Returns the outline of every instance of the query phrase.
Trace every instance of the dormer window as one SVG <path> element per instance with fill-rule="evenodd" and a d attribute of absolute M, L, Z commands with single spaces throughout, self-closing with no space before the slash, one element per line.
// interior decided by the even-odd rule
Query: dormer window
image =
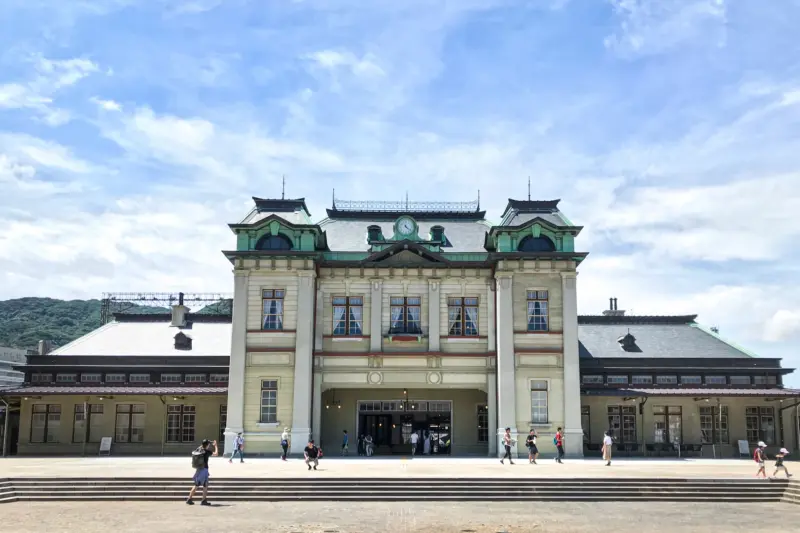
<path fill-rule="evenodd" d="M 434 225 L 436 226 L 431 227 L 430 232 L 431 241 L 440 243 L 444 243 L 445 239 L 444 234 L 444 227 L 439 225 Z"/>
<path fill-rule="evenodd" d="M 384 239 L 382 235 L 382 231 L 380 226 L 376 225 L 370 225 L 367 229 L 367 238 L 369 243 L 374 242 L 383 241 Z"/>
<path fill-rule="evenodd" d="M 293 245 L 290 239 L 282 234 L 276 235 L 265 235 L 259 239 L 255 248 L 258 250 L 272 251 L 289 250 L 293 250 Z"/>
<path fill-rule="evenodd" d="M 555 251 L 555 243 L 547 237 L 542 235 L 538 237 L 528 236 L 521 240 L 518 246 L 518 251 L 523 252 L 551 252 Z"/>
<path fill-rule="evenodd" d="M 192 338 L 182 332 L 180 332 L 174 336 L 174 345 L 175 349 L 180 350 L 192 350 Z"/>
<path fill-rule="evenodd" d="M 618 342 L 623 350 L 627 352 L 641 352 L 641 350 L 636 343 L 636 339 L 629 331 L 627 334 L 619 338 L 618 337 Z"/>

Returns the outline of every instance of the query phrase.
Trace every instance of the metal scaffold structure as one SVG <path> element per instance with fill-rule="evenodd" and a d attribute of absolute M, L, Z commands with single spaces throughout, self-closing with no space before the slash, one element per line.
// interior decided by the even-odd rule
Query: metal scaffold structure
<path fill-rule="evenodd" d="M 139 292 L 119 293 L 104 293 L 101 302 L 101 321 L 103 325 L 113 320 L 115 314 L 146 314 L 165 313 L 169 312 L 172 306 L 181 303 L 202 314 L 223 315 L 229 315 L 232 311 L 232 293 L 193 293 L 171 292 Z"/>

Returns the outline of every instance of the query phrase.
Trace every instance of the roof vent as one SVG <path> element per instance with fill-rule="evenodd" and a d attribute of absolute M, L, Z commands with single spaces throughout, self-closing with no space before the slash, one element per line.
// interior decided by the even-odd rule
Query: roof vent
<path fill-rule="evenodd" d="M 433 225 L 430 230 L 430 235 L 431 241 L 442 243 L 445 241 L 444 234 L 444 227 L 439 225 Z"/>
<path fill-rule="evenodd" d="M 603 311 L 603 316 L 625 316 L 625 310 L 618 310 L 617 298 L 610 298 L 609 301 L 610 302 L 608 310 Z"/>
<path fill-rule="evenodd" d="M 370 225 L 367 229 L 367 239 L 369 243 L 383 241 L 384 239 L 382 235 L 382 230 L 380 226 L 376 225 Z"/>
<path fill-rule="evenodd" d="M 719 328 L 716 326 L 714 326 L 709 329 L 715 334 L 719 334 Z"/>
<path fill-rule="evenodd" d="M 187 323 L 186 319 L 189 311 L 189 308 L 183 305 L 184 295 L 181 291 L 179 294 L 179 299 L 178 304 L 172 306 L 172 319 L 171 326 L 176 327 L 186 327 Z"/>
<path fill-rule="evenodd" d="M 619 337 L 617 341 L 620 345 L 623 350 L 627 352 L 641 352 L 641 349 L 637 346 L 636 342 L 636 338 L 631 334 L 629 329 L 625 336 Z"/>
<path fill-rule="evenodd" d="M 51 352 L 52 348 L 52 342 L 49 340 L 39 340 L 37 347 L 37 355 L 47 355 Z"/>
<path fill-rule="evenodd" d="M 174 340 L 174 346 L 176 350 L 192 350 L 192 338 L 184 333 L 180 332 L 175 335 Z"/>

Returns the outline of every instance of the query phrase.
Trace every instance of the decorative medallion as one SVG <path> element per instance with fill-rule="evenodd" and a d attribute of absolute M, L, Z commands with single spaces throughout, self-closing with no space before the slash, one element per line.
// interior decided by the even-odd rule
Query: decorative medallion
<path fill-rule="evenodd" d="M 442 374 L 439 372 L 429 372 L 427 376 L 427 381 L 428 383 L 436 385 L 436 384 L 440 384 L 442 380 Z"/>
<path fill-rule="evenodd" d="M 382 383 L 383 378 L 382 373 L 378 372 L 370 372 L 368 375 L 368 381 L 370 384 L 377 385 Z"/>

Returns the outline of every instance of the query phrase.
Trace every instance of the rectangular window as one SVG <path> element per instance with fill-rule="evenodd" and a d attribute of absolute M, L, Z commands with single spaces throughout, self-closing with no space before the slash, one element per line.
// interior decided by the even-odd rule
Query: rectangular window
<path fill-rule="evenodd" d="M 608 406 L 608 412 L 609 428 L 619 443 L 637 443 L 636 424 L 636 408 L 633 406 Z"/>
<path fill-rule="evenodd" d="M 607 378 L 606 382 L 609 384 L 628 384 L 628 376 L 616 375 L 608 375 Z"/>
<path fill-rule="evenodd" d="M 680 445 L 682 441 L 682 411 L 680 406 L 653 406 L 654 442 L 661 444 L 668 443 L 674 445 Z"/>
<path fill-rule="evenodd" d="M 706 385 L 726 385 L 727 381 L 726 376 L 706 376 L 705 381 Z"/>
<path fill-rule="evenodd" d="M 119 404 L 116 409 L 115 430 L 115 442 L 122 443 L 142 443 L 144 434 L 145 422 L 145 406 L 134 404 Z"/>
<path fill-rule="evenodd" d="M 700 385 L 702 384 L 702 380 L 701 376 L 681 376 L 681 384 L 686 385 Z"/>
<path fill-rule="evenodd" d="M 750 386 L 751 382 L 750 376 L 740 376 L 734 375 L 730 377 L 730 385 L 737 385 L 741 386 L 746 385 Z"/>
<path fill-rule="evenodd" d="M 218 443 L 224 443 L 225 439 L 224 437 L 224 433 L 227 423 L 227 405 L 220 405 L 219 424 L 219 436 Z"/>
<path fill-rule="evenodd" d="M 338 336 L 360 336 L 363 332 L 363 297 L 333 297 L 333 335 Z"/>
<path fill-rule="evenodd" d="M 421 298 L 417 297 L 391 297 L 390 302 L 391 323 L 389 334 L 413 334 L 417 335 L 421 334 Z"/>
<path fill-rule="evenodd" d="M 160 383 L 181 383 L 181 377 L 182 377 L 180 373 L 164 373 L 160 375 Z"/>
<path fill-rule="evenodd" d="M 488 441 L 489 430 L 488 421 L 488 407 L 485 405 L 479 405 L 477 408 L 477 441 L 480 443 L 487 443 Z"/>
<path fill-rule="evenodd" d="M 129 383 L 150 383 L 150 374 L 130 374 L 129 379 Z"/>
<path fill-rule="evenodd" d="M 545 332 L 549 331 L 548 296 L 548 291 L 544 290 L 527 291 L 527 330 L 530 332 Z"/>
<path fill-rule="evenodd" d="M 209 379 L 210 383 L 228 383 L 229 381 L 229 375 L 227 374 L 211 374 Z"/>
<path fill-rule="evenodd" d="M 753 383 L 757 385 L 777 385 L 777 376 L 773 375 L 764 376 L 760 376 L 756 375 L 757 376 L 753 376 Z"/>
<path fill-rule="evenodd" d="M 59 438 L 58 433 L 60 428 L 61 406 L 52 404 L 35 404 L 32 407 L 31 432 L 30 443 L 59 443 Z"/>
<path fill-rule="evenodd" d="M 274 331 L 283 329 L 283 320 L 284 302 L 285 290 L 262 290 L 263 330 L 269 330 Z"/>
<path fill-rule="evenodd" d="M 206 383 L 206 374 L 185 374 L 184 382 L 188 384 L 191 383 L 197 384 L 198 383 Z"/>
<path fill-rule="evenodd" d="M 647 375 L 634 375 L 632 378 L 632 384 L 637 385 L 653 385 L 653 376 Z"/>
<path fill-rule="evenodd" d="M 599 375 L 583 375 L 582 378 L 582 384 L 598 384 L 602 385 L 604 382 L 603 376 Z"/>
<path fill-rule="evenodd" d="M 89 404 L 89 411 L 90 415 L 89 419 L 88 436 L 87 442 L 91 443 L 100 442 L 101 436 L 101 429 L 104 407 L 102 404 Z M 81 444 L 86 436 L 86 419 L 84 411 L 84 404 L 76 404 L 74 408 L 73 435 L 72 442 Z"/>
<path fill-rule="evenodd" d="M 185 405 L 167 405 L 167 442 L 172 443 L 192 443 L 195 439 L 195 421 L 196 411 L 195 406 Z"/>
<path fill-rule="evenodd" d="M 719 407 L 700 407 L 700 416 L 701 440 L 702 444 L 729 444 L 728 418 L 728 411 L 727 406 L 721 406 L 721 412 Z"/>
<path fill-rule="evenodd" d="M 31 375 L 31 383 L 52 383 L 53 378 L 52 374 L 35 373 Z"/>
<path fill-rule="evenodd" d="M 665 375 L 660 375 L 656 377 L 656 384 L 661 385 L 670 385 L 677 384 L 678 380 L 677 376 Z"/>
<path fill-rule="evenodd" d="M 590 430 L 591 426 L 590 411 L 590 406 L 581 406 L 581 422 L 583 434 L 583 443 L 591 443 L 591 438 Z"/>
<path fill-rule="evenodd" d="M 261 385 L 260 423 L 277 423 L 277 380 L 262 380 Z"/>
<path fill-rule="evenodd" d="M 548 382 L 545 380 L 531 380 L 531 421 L 535 424 L 548 424 Z"/>
<path fill-rule="evenodd" d="M 94 373 L 90 374 L 81 374 L 81 383 L 100 383 L 102 379 L 102 375 L 98 373 Z"/>
<path fill-rule="evenodd" d="M 56 378 L 56 382 L 59 383 L 75 383 L 77 380 L 77 374 L 57 374 Z"/>
<path fill-rule="evenodd" d="M 775 444 L 775 416 L 773 407 L 746 407 L 746 429 L 748 442 L 755 443 L 762 441 L 769 445 Z"/>
<path fill-rule="evenodd" d="M 105 383 L 124 383 L 125 381 L 125 374 L 117 373 L 113 373 L 115 374 L 106 374 L 105 377 Z"/>
<path fill-rule="evenodd" d="M 448 298 L 448 336 L 478 336 L 478 320 L 479 298 Z"/>

